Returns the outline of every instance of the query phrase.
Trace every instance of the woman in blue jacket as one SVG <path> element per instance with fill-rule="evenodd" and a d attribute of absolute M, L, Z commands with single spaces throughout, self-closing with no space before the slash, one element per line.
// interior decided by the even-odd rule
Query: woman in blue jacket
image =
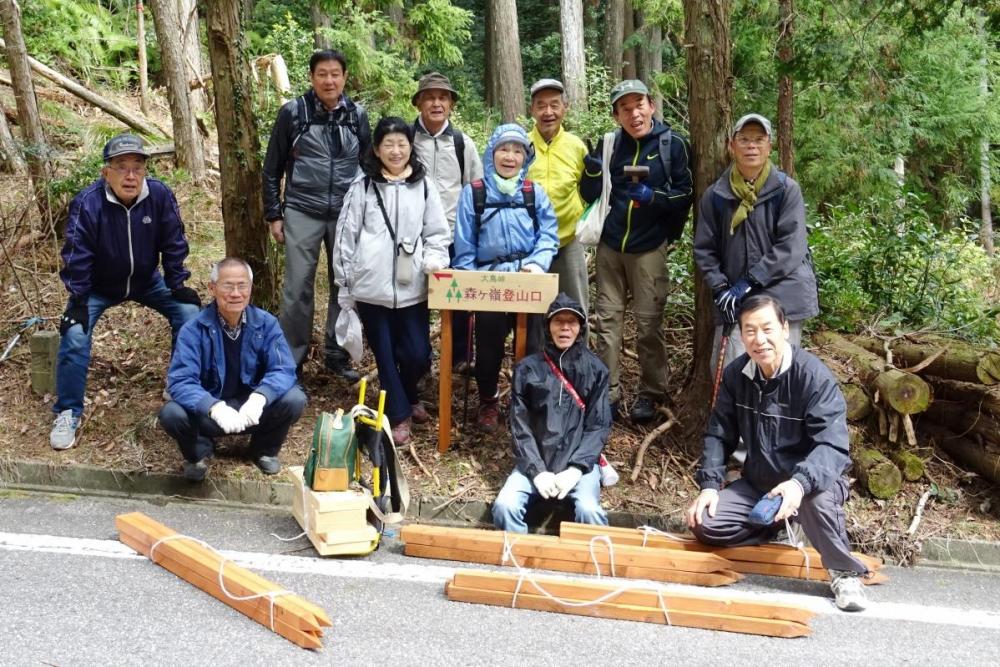
<path fill-rule="evenodd" d="M 515 124 L 504 124 L 495 129 L 483 154 L 485 203 L 482 213 L 477 215 L 474 204 L 474 184 L 465 186 L 459 199 L 455 231 L 455 256 L 453 267 L 460 270 L 519 271 L 542 273 L 547 271 L 558 248 L 557 223 L 552 204 L 542 188 L 533 183 L 534 201 L 533 211 L 526 207 L 523 187 L 528 169 L 534 158 L 534 150 L 523 128 Z M 514 315 L 507 313 L 481 312 L 476 315 L 476 377 L 480 400 L 477 423 L 485 431 L 497 430 L 499 416 L 497 390 L 499 372 L 503 361 L 505 341 L 514 324 Z"/>

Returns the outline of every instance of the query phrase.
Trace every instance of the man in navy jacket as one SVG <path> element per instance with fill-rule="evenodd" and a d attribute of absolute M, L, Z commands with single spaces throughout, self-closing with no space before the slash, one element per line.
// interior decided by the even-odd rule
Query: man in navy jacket
<path fill-rule="evenodd" d="M 107 308 L 131 300 L 157 310 L 169 321 L 174 337 L 185 322 L 196 315 L 201 304 L 197 292 L 184 284 L 191 274 L 184 267 L 188 246 L 176 199 L 168 187 L 158 180 L 145 177 L 148 154 L 140 137 L 123 133 L 111 139 L 104 147 L 101 178 L 78 194 L 71 203 L 62 254 L 63 266 L 60 275 L 69 293 L 68 303 L 60 323 L 61 340 L 56 369 L 57 397 L 53 409 L 57 416 L 50 434 L 50 445 L 61 451 L 74 445 L 83 407 L 94 326 Z"/>
<path fill-rule="evenodd" d="M 236 433 L 250 433 L 250 457 L 265 474 L 275 474 L 281 470 L 278 455 L 290 428 L 301 415 L 306 402 L 305 394 L 296 384 L 296 364 L 277 319 L 269 313 L 249 304 L 253 276 L 251 268 L 240 258 L 226 258 L 213 267 L 208 287 L 215 300 L 180 330 L 168 377 L 168 390 L 172 398 L 159 412 L 159 421 L 165 431 L 177 441 L 184 459 L 184 476 L 194 481 L 203 480 L 207 472 L 207 461 L 214 453 L 214 437 Z"/>

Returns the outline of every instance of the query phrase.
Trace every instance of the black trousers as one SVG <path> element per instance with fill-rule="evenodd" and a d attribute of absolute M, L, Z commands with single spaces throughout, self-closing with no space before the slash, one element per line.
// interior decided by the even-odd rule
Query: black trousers
<path fill-rule="evenodd" d="M 506 339 L 516 324 L 516 314 L 508 313 L 482 311 L 475 314 L 475 340 L 476 362 L 475 373 L 480 400 L 488 400 L 497 395 L 498 380 L 506 349 Z M 530 333 L 535 320 L 544 320 L 543 315 L 528 315 L 527 328 L 529 344 L 527 353 L 531 353 L 530 344 Z"/>
<path fill-rule="evenodd" d="M 810 563 L 810 566 L 865 574 L 869 569 L 852 556 L 846 531 L 846 518 L 843 505 L 847 498 L 847 479 L 841 478 L 828 490 L 814 492 L 804 497 L 794 521 L 798 521 L 811 544 L 820 554 L 823 563 Z M 743 546 L 761 544 L 773 538 L 783 524 L 774 524 L 764 527 L 751 525 L 747 520 L 750 511 L 769 489 L 756 489 L 749 481 L 741 478 L 720 491 L 716 517 L 709 517 L 706 509 L 701 522 L 692 531 L 699 541 L 714 546 Z"/>
<path fill-rule="evenodd" d="M 194 463 L 214 454 L 214 438 L 226 435 L 211 417 L 189 412 L 178 403 L 170 401 L 161 408 L 158 419 L 165 432 L 176 441 L 185 460 Z M 277 455 L 286 439 L 291 426 L 300 418 L 306 404 L 306 396 L 297 385 L 278 400 L 265 406 L 258 425 L 247 428 L 243 433 L 250 434 L 250 454 L 252 458 Z M 246 397 L 227 400 L 228 405 L 238 410 Z"/>

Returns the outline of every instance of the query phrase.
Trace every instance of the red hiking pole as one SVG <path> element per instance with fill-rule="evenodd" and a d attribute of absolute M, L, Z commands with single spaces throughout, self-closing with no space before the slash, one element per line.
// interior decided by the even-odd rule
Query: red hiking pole
<path fill-rule="evenodd" d="M 729 337 L 735 324 L 731 322 L 726 322 L 723 327 L 713 390 L 711 404 L 711 408 L 714 409 L 718 393 L 725 364 L 725 355 L 729 341 Z"/>

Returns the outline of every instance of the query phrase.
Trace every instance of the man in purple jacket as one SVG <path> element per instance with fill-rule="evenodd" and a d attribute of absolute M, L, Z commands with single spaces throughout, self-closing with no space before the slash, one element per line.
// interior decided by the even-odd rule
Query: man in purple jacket
<path fill-rule="evenodd" d="M 57 416 L 50 434 L 50 445 L 58 451 L 74 446 L 83 406 L 94 326 L 106 308 L 131 300 L 157 310 L 169 321 L 174 339 L 181 325 L 198 314 L 201 303 L 195 290 L 184 285 L 190 274 L 183 266 L 189 250 L 176 199 L 168 187 L 158 180 L 145 177 L 148 154 L 140 137 L 121 133 L 104 146 L 101 178 L 78 194 L 71 203 L 62 254 L 63 266 L 60 275 L 69 293 L 68 303 L 60 322 L 61 339 L 56 368 L 57 397 L 53 409 Z"/>

